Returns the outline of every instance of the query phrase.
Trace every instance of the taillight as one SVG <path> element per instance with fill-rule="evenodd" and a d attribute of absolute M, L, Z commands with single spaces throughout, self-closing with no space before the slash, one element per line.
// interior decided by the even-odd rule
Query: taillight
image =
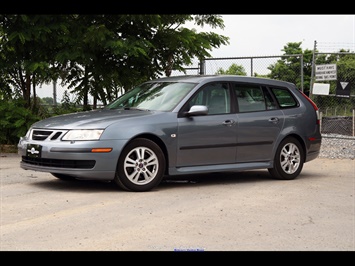
<path fill-rule="evenodd" d="M 316 113 L 317 119 L 316 124 L 318 124 L 319 126 L 320 122 L 320 116 L 319 109 L 315 103 L 305 94 L 301 91 L 300 91 L 303 96 L 311 103 Z"/>

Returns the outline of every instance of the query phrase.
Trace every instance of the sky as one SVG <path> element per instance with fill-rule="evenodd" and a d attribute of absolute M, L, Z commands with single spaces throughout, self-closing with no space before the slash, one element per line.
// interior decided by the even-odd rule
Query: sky
<path fill-rule="evenodd" d="M 296 15 L 292 14 L 288 15 L 248 15 L 240 14 L 236 15 L 222 15 L 223 20 L 225 25 L 224 29 L 213 29 L 209 27 L 198 28 L 192 24 L 187 27 L 195 28 L 197 31 L 212 32 L 229 37 L 229 45 L 223 45 L 217 49 L 210 51 L 212 58 L 239 57 L 264 56 L 284 55 L 283 49 L 289 42 L 302 42 L 301 47 L 304 50 L 313 50 L 315 45 L 315 40 L 317 43 L 317 48 L 319 52 L 336 52 L 343 48 L 351 52 L 355 52 L 355 14 L 346 15 L 326 15 L 316 14 Z M 51 89 L 53 85 L 45 85 L 37 90 L 39 97 L 52 97 Z M 57 88 L 57 102 L 61 102 L 63 89 L 58 83 Z"/>
<path fill-rule="evenodd" d="M 304 50 L 313 50 L 316 40 L 318 52 L 335 52 L 342 48 L 347 49 L 354 53 L 355 48 L 355 15 L 322 15 L 318 14 L 312 15 L 247 15 L 240 14 L 236 15 L 222 15 L 224 21 L 225 29 L 202 28 L 203 31 L 213 31 L 220 35 L 226 36 L 230 38 L 228 46 L 222 46 L 217 49 L 213 49 L 211 53 L 212 57 L 236 57 L 261 56 L 282 55 L 284 46 L 291 42 L 302 42 L 301 48 Z"/>

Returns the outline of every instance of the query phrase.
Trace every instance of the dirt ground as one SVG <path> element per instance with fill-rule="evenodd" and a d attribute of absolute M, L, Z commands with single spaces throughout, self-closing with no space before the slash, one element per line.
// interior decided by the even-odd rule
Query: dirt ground
<path fill-rule="evenodd" d="M 17 154 L 3 154 L 0 158 L 0 190 L 1 194 L 0 243 L 0 251 L 355 251 L 355 160 L 319 158 L 304 165 L 303 171 L 297 179 L 290 181 L 272 180 L 266 170 L 190 176 L 173 180 L 167 180 L 151 192 L 138 193 L 122 191 L 112 183 L 84 181 L 62 181 L 46 173 L 22 170 L 19 166 L 20 159 Z"/>

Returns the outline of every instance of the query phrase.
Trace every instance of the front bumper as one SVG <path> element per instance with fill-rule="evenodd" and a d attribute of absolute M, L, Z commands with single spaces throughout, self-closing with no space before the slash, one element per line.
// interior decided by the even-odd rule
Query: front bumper
<path fill-rule="evenodd" d="M 25 138 L 21 138 L 18 144 L 18 152 L 21 157 L 20 167 L 26 170 L 30 170 L 68 175 L 81 179 L 109 180 L 113 180 L 117 166 L 118 158 L 126 141 L 122 140 L 79 141 L 39 141 L 29 140 Z M 92 152 L 92 149 L 99 148 L 112 148 L 111 152 Z"/>

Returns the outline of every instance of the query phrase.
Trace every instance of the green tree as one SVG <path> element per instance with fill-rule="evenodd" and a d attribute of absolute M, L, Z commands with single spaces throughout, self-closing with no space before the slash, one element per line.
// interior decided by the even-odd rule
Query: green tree
<path fill-rule="evenodd" d="M 301 47 L 302 42 L 294 42 L 292 43 L 287 43 L 282 50 L 285 56 L 284 56 L 274 64 L 271 65 L 267 68 L 271 71 L 267 76 L 275 79 L 288 81 L 296 84 L 297 87 L 301 89 L 301 68 L 304 76 L 303 84 L 304 90 L 308 95 L 310 86 L 312 69 L 313 50 L 307 50 L 303 51 Z M 303 64 L 301 67 L 301 62 L 300 57 L 303 56 Z M 296 56 L 289 56 L 294 55 Z"/>
<path fill-rule="evenodd" d="M 229 75 L 237 75 L 246 76 L 247 74 L 244 67 L 242 65 L 238 65 L 234 63 L 226 70 L 222 69 L 224 68 L 219 68 L 216 73 L 216 74 Z"/>
<path fill-rule="evenodd" d="M 42 98 L 41 99 L 41 103 L 47 105 L 52 105 L 54 101 L 52 97 L 44 97 Z"/>
<path fill-rule="evenodd" d="M 111 15 L 71 15 L 0 15 L 0 37 L 1 57 L 0 68 L 4 68 L 4 73 L 11 73 L 11 86 L 21 91 L 27 107 L 31 106 L 31 84 L 33 95 L 37 85 L 54 80 L 61 79 L 63 86 L 67 86 L 78 95 L 78 99 L 87 107 L 88 94 L 105 103 L 115 97 L 120 90 L 125 91 L 144 80 L 158 77 L 164 74 L 168 77 L 172 70 L 183 70 L 183 66 L 191 64 L 193 58 L 201 59 L 212 56 L 208 52 L 223 45 L 228 44 L 228 37 L 210 32 L 204 32 L 198 33 L 194 30 L 183 27 L 186 22 L 192 21 L 199 26 L 224 27 L 222 18 L 218 15 Z"/>
<path fill-rule="evenodd" d="M 36 108 L 36 97 L 32 97 L 34 104 L 31 104 L 31 89 L 32 87 L 32 95 L 36 95 L 36 86 L 53 78 L 52 72 L 50 70 L 51 65 L 55 64 L 54 58 L 59 43 L 61 43 L 62 27 L 67 23 L 63 16 L 25 15 L 0 15 L 0 55 L 1 59 L 0 64 L 2 80 L 7 74 L 6 84 L 12 87 L 16 95 L 21 94 L 26 108 Z"/>
<path fill-rule="evenodd" d="M 204 32 L 198 33 L 194 30 L 184 27 L 185 23 L 193 21 L 198 26 L 224 27 L 222 18 L 218 15 L 158 15 L 98 15 L 68 14 L 60 15 L 0 14 L 0 97 L 3 116 L 0 122 L 3 132 L 9 132 L 1 142 L 5 141 L 11 133 L 12 141 L 26 131 L 29 124 L 37 119 L 41 119 L 49 115 L 37 101 L 36 92 L 36 87 L 54 81 L 60 81 L 62 86 L 68 87 L 76 96 L 78 102 L 82 102 L 85 110 L 89 109 L 88 96 L 93 95 L 94 103 L 99 99 L 104 103 L 110 101 L 120 93 L 129 90 L 135 85 L 145 80 L 159 77 L 163 75 L 169 76 L 172 70 L 182 70 L 185 65 L 191 64 L 192 59 L 210 57 L 209 51 L 222 45 L 228 44 L 228 38 L 222 35 L 218 35 L 213 32 Z M 67 96 L 62 103 L 52 114 L 78 110 L 76 103 L 68 105 Z"/>

